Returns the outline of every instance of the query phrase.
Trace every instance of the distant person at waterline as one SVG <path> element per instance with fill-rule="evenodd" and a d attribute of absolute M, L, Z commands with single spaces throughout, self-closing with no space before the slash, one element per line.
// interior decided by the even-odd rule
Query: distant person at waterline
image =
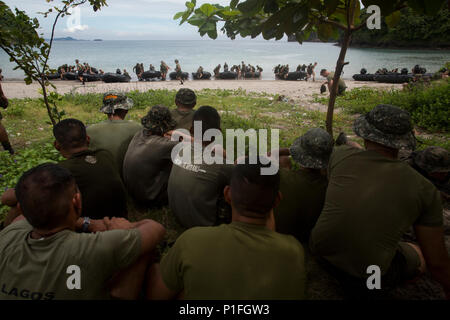
<path fill-rule="evenodd" d="M 320 73 L 321 76 L 328 79 L 327 80 L 327 81 L 323 83 L 326 84 L 328 87 L 329 92 L 331 93 L 331 89 L 333 85 L 334 77 L 335 73 L 333 72 L 327 71 L 326 69 L 322 69 Z M 347 88 L 347 87 L 344 80 L 341 78 L 340 77 L 337 90 L 337 95 L 343 95 L 345 92 Z"/>
<path fill-rule="evenodd" d="M 117 92 L 107 92 L 103 98 L 103 105 L 99 111 L 103 113 L 107 116 L 107 120 L 87 127 L 87 133 L 90 138 L 90 147 L 94 150 L 99 150 L 101 149 L 109 151 L 113 157 L 118 173 L 122 175 L 123 160 L 129 144 L 134 136 L 143 127 L 138 123 L 125 119 L 128 113 L 133 108 L 134 102 L 124 94 Z"/>

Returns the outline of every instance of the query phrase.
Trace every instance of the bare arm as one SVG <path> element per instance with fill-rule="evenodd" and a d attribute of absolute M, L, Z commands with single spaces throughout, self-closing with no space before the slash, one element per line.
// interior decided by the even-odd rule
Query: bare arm
<path fill-rule="evenodd" d="M 426 262 L 427 267 L 434 279 L 442 285 L 446 294 L 447 299 L 450 299 L 450 259 L 445 245 L 443 227 L 435 227 L 415 226 L 415 232 L 421 249 Z"/>
<path fill-rule="evenodd" d="M 171 300 L 176 298 L 180 294 L 176 292 L 169 289 L 165 284 L 162 278 L 160 267 L 160 264 L 153 264 L 148 272 L 147 293 L 147 299 L 152 300 Z"/>
<path fill-rule="evenodd" d="M 1 203 L 4 205 L 11 207 L 13 207 L 17 205 L 17 200 L 14 188 L 11 188 L 6 191 L 5 191 L 1 197 Z"/>

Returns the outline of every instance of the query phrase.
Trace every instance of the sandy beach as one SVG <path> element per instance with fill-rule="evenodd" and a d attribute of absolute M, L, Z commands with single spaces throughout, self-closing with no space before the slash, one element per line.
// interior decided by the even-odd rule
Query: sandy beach
<path fill-rule="evenodd" d="M 177 90 L 183 87 L 190 88 L 194 90 L 213 89 L 235 90 L 240 88 L 249 92 L 276 94 L 283 95 L 289 99 L 297 103 L 301 103 L 310 108 L 325 111 L 325 107 L 319 104 L 311 103 L 313 99 L 313 94 L 320 94 L 320 87 L 324 80 L 323 78 L 315 82 L 270 80 L 222 80 L 186 81 L 183 86 L 177 81 L 132 82 L 128 83 L 111 83 L 95 82 L 87 83 L 83 86 L 79 81 L 53 81 L 59 94 L 76 93 L 80 94 L 93 93 L 102 93 L 112 90 L 127 92 L 135 90 L 140 91 L 146 91 L 152 89 L 160 89 Z M 27 85 L 22 81 L 2 81 L 3 91 L 8 98 L 37 98 L 42 96 L 39 93 L 39 85 L 35 83 Z M 394 88 L 401 88 L 403 85 L 395 84 L 386 84 L 374 82 L 363 82 L 346 80 L 348 90 L 359 87 L 364 87 L 377 88 L 387 90 Z"/>

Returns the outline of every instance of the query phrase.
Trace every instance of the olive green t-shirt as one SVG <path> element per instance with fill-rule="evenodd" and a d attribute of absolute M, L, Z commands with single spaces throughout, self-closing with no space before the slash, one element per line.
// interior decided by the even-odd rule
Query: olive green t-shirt
<path fill-rule="evenodd" d="M 90 148 L 94 150 L 103 149 L 108 151 L 112 154 L 113 158 L 116 163 L 119 174 L 122 174 L 123 160 L 129 144 L 134 135 L 140 130 L 142 129 L 142 126 L 136 122 L 124 120 L 106 120 L 106 121 L 91 125 L 92 126 L 87 127 L 87 133 L 90 138 Z"/>
<path fill-rule="evenodd" d="M 111 155 L 107 150 L 87 150 L 73 155 L 70 159 L 60 162 L 59 165 L 69 170 L 74 177 L 82 195 L 82 215 L 94 219 L 102 219 L 105 217 L 127 217 L 127 206 L 126 191 Z"/>
<path fill-rule="evenodd" d="M 310 246 L 313 252 L 324 258 L 336 267 L 350 275 L 361 278 L 367 277 L 367 266 L 376 265 L 381 268 L 382 274 L 386 273 L 396 252 L 398 244 L 406 231 L 413 225 L 418 225 L 434 227 L 443 225 L 442 207 L 439 192 L 431 183 L 404 162 L 387 158 L 374 151 L 359 150 L 348 146 L 336 147 L 331 156 L 328 170 L 329 181 L 324 208 L 311 234 Z"/>
<path fill-rule="evenodd" d="M 217 227 L 199 227 L 191 229 L 182 234 L 161 262 L 161 272 L 164 283 L 170 290 L 178 292 L 184 290 L 184 299 L 223 300 L 241 300 L 304 299 L 306 275 L 304 261 L 304 251 L 302 245 L 292 236 L 279 234 L 270 230 L 266 227 L 236 222 L 229 224 L 223 224 Z"/>
<path fill-rule="evenodd" d="M 192 126 L 193 118 L 195 111 L 194 109 L 187 111 L 181 111 L 177 109 L 172 109 L 171 112 L 172 118 L 176 121 L 176 125 L 177 124 L 175 129 L 184 129 L 189 131 L 190 130 Z"/>
<path fill-rule="evenodd" d="M 141 238 L 138 230 L 116 230 L 92 234 L 78 233 L 67 230 L 62 231 L 50 237 L 42 239 L 32 239 L 29 235 L 33 228 L 25 219 L 9 226 L 0 233 L 0 299 L 42 300 L 81 299 L 91 300 L 96 299 L 110 299 L 107 281 L 117 272 L 127 267 L 136 261 L 140 253 L 141 247 Z M 69 279 L 72 275 L 76 275 L 76 271 L 70 270 L 70 266 L 79 267 L 80 289 L 69 289 L 67 283 L 76 284 L 75 278 Z"/>
<path fill-rule="evenodd" d="M 341 78 L 340 77 L 338 84 L 338 93 L 340 93 L 344 91 L 347 87 L 344 80 Z M 335 74 L 336 73 L 332 72 L 327 76 L 327 80 L 330 81 L 332 81 L 334 78 Z"/>
<path fill-rule="evenodd" d="M 328 181 L 327 178 L 319 173 L 302 170 L 295 171 L 280 169 L 280 191 L 282 194 L 282 200 L 277 208 L 275 208 L 274 214 L 277 232 L 292 235 L 302 242 L 307 242 L 311 231 L 315 224 L 323 208 Z"/>
<path fill-rule="evenodd" d="M 171 154 L 173 147 L 179 143 L 160 136 L 145 134 L 146 130 L 141 130 L 135 135 L 130 143 L 124 159 L 123 176 L 126 187 L 131 196 L 142 203 L 150 202 L 155 200 L 163 193 L 167 193 L 167 185 L 170 173 L 172 167 Z"/>
<path fill-rule="evenodd" d="M 189 164 L 175 159 L 169 179 L 168 188 L 169 205 L 172 211 L 182 226 L 189 228 L 199 226 L 212 226 L 216 224 L 217 220 L 218 203 L 223 194 L 224 189 L 229 183 L 234 165 L 226 164 L 204 164 L 195 164 L 194 158 Z M 193 158 L 195 157 L 194 146 L 192 146 L 191 154 Z"/>

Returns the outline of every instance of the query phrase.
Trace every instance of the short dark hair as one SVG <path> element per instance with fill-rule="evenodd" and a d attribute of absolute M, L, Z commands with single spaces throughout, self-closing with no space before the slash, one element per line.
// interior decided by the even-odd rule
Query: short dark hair
<path fill-rule="evenodd" d="M 202 123 L 202 136 L 207 130 L 212 129 L 216 129 L 220 130 L 221 120 L 221 118 L 219 114 L 216 109 L 210 106 L 203 106 L 201 107 L 195 111 L 193 118 L 193 122 L 192 129 L 194 126 L 194 122 L 197 121 L 201 121 Z"/>
<path fill-rule="evenodd" d="M 250 212 L 262 215 L 266 215 L 274 208 L 280 185 L 280 175 L 278 171 L 275 175 L 261 175 L 261 168 L 266 168 L 270 167 L 259 162 L 256 164 L 249 164 L 247 163 L 235 165 L 232 174 L 230 183 L 231 189 L 231 193 L 233 204 L 239 212 Z"/>
<path fill-rule="evenodd" d="M 128 110 L 124 109 L 117 109 L 113 111 L 113 115 L 117 116 L 121 118 L 125 118 L 128 112 Z"/>
<path fill-rule="evenodd" d="M 28 222 L 35 228 L 45 230 L 49 230 L 59 226 L 65 220 L 70 209 L 71 200 L 77 189 L 76 183 L 74 178 L 69 170 L 52 163 L 45 163 L 29 170 L 21 176 L 16 186 L 15 192 L 23 213 Z"/>
<path fill-rule="evenodd" d="M 328 70 L 326 69 L 322 69 L 320 72 L 320 74 L 322 74 Z"/>
<path fill-rule="evenodd" d="M 87 136 L 86 129 L 85 125 L 80 120 L 74 119 L 65 119 L 60 122 L 54 126 L 53 131 L 54 136 L 56 140 L 60 143 L 63 148 L 68 149 L 80 147 L 86 145 L 86 140 Z"/>

